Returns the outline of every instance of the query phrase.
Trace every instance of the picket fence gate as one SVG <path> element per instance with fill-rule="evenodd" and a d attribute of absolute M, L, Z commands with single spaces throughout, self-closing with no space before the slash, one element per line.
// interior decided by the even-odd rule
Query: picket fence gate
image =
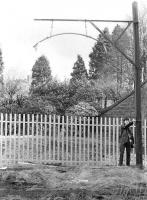
<path fill-rule="evenodd" d="M 30 114 L 4 114 L 0 113 L 0 166 L 7 165 L 15 164 L 21 162 L 46 163 L 51 164 L 79 165 L 83 164 L 94 165 L 118 165 L 119 155 L 119 129 L 123 119 L 115 118 L 82 117 L 48 115 Z M 147 158 L 146 154 L 147 150 L 146 145 L 146 118 L 143 122 L 142 131 L 143 129 L 143 154 L 144 166 L 146 163 Z M 133 149 L 131 156 L 132 158 L 131 163 L 135 163 L 135 149 Z M 135 126 L 134 125 L 131 127 L 134 135 L 135 130 Z"/>

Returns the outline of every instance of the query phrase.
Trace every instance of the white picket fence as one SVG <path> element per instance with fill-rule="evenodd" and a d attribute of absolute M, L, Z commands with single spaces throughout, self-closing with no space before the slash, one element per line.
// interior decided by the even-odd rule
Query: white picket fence
<path fill-rule="evenodd" d="M 9 165 L 20 162 L 47 163 L 59 163 L 69 165 L 79 165 L 83 164 L 96 165 L 117 165 L 119 160 L 119 131 L 122 120 L 117 118 L 109 118 L 87 117 L 71 117 L 45 115 L 13 114 L 0 114 L 0 165 Z M 147 159 L 146 152 L 146 120 L 144 120 L 143 127 L 143 151 L 144 165 Z M 132 158 L 131 163 L 135 163 L 135 151 L 134 149 L 131 156 Z M 132 130 L 134 134 L 135 128 L 133 125 Z"/>

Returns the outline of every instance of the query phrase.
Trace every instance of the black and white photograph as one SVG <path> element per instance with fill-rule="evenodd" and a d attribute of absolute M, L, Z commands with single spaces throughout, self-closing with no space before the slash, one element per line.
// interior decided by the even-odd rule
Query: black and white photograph
<path fill-rule="evenodd" d="M 141 0 L 23 0 L 0 0 L 0 117 L 0 200 L 147 200 L 147 0 Z"/>

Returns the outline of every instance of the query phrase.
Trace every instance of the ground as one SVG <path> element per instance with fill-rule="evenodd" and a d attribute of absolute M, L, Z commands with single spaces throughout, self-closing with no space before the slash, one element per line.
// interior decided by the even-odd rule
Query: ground
<path fill-rule="evenodd" d="M 80 166 L 75 167 L 71 166 L 62 166 L 34 164 L 28 163 L 19 163 L 21 164 L 14 165 L 8 168 L 0 170 L 0 200 L 66 200 L 94 200 L 98 199 L 105 200 L 136 200 L 147 199 L 147 169 L 140 170 L 134 167 L 129 167 L 121 166 L 123 167 L 105 166 L 101 167 Z"/>

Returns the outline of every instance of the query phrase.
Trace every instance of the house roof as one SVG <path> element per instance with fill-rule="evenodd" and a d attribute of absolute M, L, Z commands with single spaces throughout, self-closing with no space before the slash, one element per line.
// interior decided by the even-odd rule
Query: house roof
<path fill-rule="evenodd" d="M 103 115 L 104 114 L 118 105 L 122 102 L 126 100 L 128 98 L 135 93 L 135 90 L 134 90 L 127 95 L 121 99 L 115 102 L 113 105 L 109 106 L 108 107 L 101 110 L 99 116 Z M 147 82 L 147 80 L 145 80 L 141 85 L 141 89 Z"/>

